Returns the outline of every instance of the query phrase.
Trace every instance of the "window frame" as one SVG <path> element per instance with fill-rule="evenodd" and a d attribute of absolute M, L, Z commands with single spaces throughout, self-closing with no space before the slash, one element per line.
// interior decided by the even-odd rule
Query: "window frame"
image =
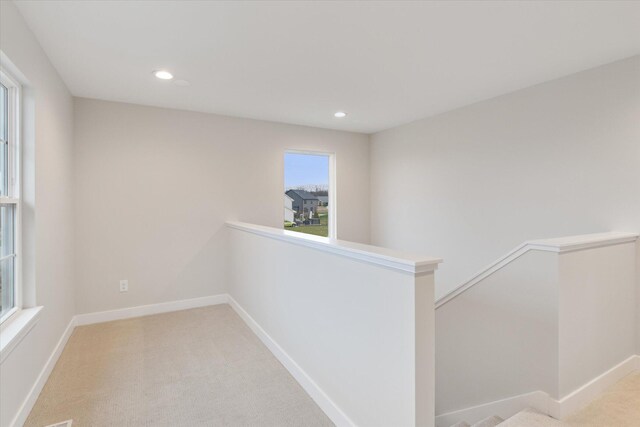
<path fill-rule="evenodd" d="M 329 177 L 328 202 L 328 234 L 327 238 L 333 239 L 337 239 L 337 230 L 336 187 L 336 152 L 331 152 L 294 149 L 285 149 L 283 155 L 282 180 L 284 189 L 286 189 L 286 185 L 284 173 L 286 165 L 286 154 L 293 154 L 309 155 L 320 156 L 324 156 L 329 158 L 329 169 L 328 173 Z M 301 205 L 304 206 L 305 202 Z"/>
<path fill-rule="evenodd" d="M 8 154 L 7 158 L 8 172 L 7 195 L 0 196 L 0 205 L 4 206 L 8 205 L 14 207 L 13 229 L 14 251 L 13 300 L 13 307 L 0 317 L 0 330 L 6 325 L 8 320 L 12 318 L 22 310 L 22 244 L 21 213 L 22 209 L 20 181 L 21 173 L 21 146 L 20 142 L 21 124 L 21 100 L 22 88 L 18 81 L 5 69 L 0 67 L 0 83 L 7 88 L 7 101 L 8 117 L 7 124 Z"/>

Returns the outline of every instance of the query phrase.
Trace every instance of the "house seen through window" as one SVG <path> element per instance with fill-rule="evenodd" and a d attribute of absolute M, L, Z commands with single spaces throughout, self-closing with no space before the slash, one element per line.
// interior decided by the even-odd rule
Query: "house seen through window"
<path fill-rule="evenodd" d="M 286 152 L 285 159 L 284 228 L 289 230 L 326 237 L 331 236 L 329 196 L 330 186 L 330 154 L 313 154 Z"/>

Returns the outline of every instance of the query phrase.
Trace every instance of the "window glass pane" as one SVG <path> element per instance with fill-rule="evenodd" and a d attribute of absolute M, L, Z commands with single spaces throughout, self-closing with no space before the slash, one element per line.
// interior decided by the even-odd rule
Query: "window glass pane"
<path fill-rule="evenodd" d="M 15 257 L 11 257 L 0 260 L 0 317 L 4 316 L 9 311 L 15 306 L 14 283 L 14 273 Z"/>
<path fill-rule="evenodd" d="M 8 107 L 8 91 L 6 87 L 0 84 L 0 161 L 0 196 L 7 196 L 8 184 Z"/>
<path fill-rule="evenodd" d="M 14 282 L 15 258 L 15 205 L 4 205 L 0 207 L 0 305 L 0 317 L 13 308 L 15 303 L 15 287 Z"/>
<path fill-rule="evenodd" d="M 10 255 L 15 254 L 14 220 L 15 214 L 15 205 L 2 205 L 0 208 L 0 258 Z"/>
<path fill-rule="evenodd" d="M 329 211 L 328 207 L 329 185 L 329 155 L 285 153 L 285 169 L 284 224 L 285 228 L 294 231 L 326 237 L 328 237 Z"/>
<path fill-rule="evenodd" d="M 0 84 L 0 138 L 3 141 L 7 141 L 8 137 L 8 89 L 4 85 Z"/>
<path fill-rule="evenodd" d="M 0 196 L 8 196 L 8 169 L 9 164 L 8 159 L 8 143 L 4 141 L 0 141 Z"/>

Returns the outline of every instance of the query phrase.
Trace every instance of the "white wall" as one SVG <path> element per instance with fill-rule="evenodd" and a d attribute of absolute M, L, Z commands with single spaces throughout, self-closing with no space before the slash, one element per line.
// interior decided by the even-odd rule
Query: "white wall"
<path fill-rule="evenodd" d="M 510 261 L 456 297 L 445 302 L 436 309 L 436 414 L 441 415 L 437 425 L 447 425 L 464 420 L 473 422 L 496 413 L 505 418 L 520 410 L 523 406 L 503 405 L 504 399 L 520 400 L 520 405 L 536 406 L 561 418 L 578 409 L 604 390 L 603 381 L 586 385 L 635 355 L 636 236 L 627 234 L 621 241 L 619 234 L 597 235 L 534 242 L 524 248 L 525 253 L 510 257 Z M 539 391 L 550 397 L 546 404 L 538 400 Z M 605 382 L 626 372 L 605 375 Z M 477 419 L 463 418 L 471 412 L 477 415 Z"/>
<path fill-rule="evenodd" d="M 640 55 L 632 58 L 542 84 L 510 94 L 372 135 L 371 140 L 372 244 L 422 253 L 436 253 L 446 260 L 437 273 L 436 297 L 443 295 L 522 242 L 531 239 L 610 231 L 640 231 Z"/>
<path fill-rule="evenodd" d="M 326 397 L 317 401 L 337 425 L 382 426 L 433 426 L 434 417 L 433 400 L 433 352 L 434 346 L 433 275 L 430 271 L 416 277 L 411 273 L 362 261 L 361 255 L 377 248 L 358 248 L 358 260 L 333 252 L 307 247 L 277 238 L 266 237 L 242 230 L 230 229 L 230 264 L 231 269 L 229 294 L 307 375 L 323 393 L 309 391 L 314 398 L 324 393 L 335 405 L 326 405 Z M 384 251 L 388 255 L 401 260 L 399 255 Z M 340 411 L 347 416 L 335 415 Z"/>
<path fill-rule="evenodd" d="M 337 168 L 337 204 L 338 236 L 343 239 L 367 243 L 369 236 L 369 143 L 366 135 L 190 112 L 84 99 L 75 99 L 77 247 L 77 291 L 78 313 L 85 313 L 197 297 L 226 292 L 226 246 L 221 231 L 226 220 L 238 220 L 277 227 L 283 223 L 283 166 L 285 149 L 313 150 L 335 152 Z M 118 293 L 118 279 L 129 279 L 129 293 Z"/>
<path fill-rule="evenodd" d="M 558 269 L 557 253 L 530 251 L 436 310 L 436 414 L 439 415 L 539 390 L 556 395 L 558 371 Z"/>
<path fill-rule="evenodd" d="M 25 302 L 27 306 L 44 305 L 40 321 L 0 366 L 0 426 L 7 426 L 16 414 L 74 313 L 74 272 L 73 145 L 73 104 L 72 97 L 12 2 L 2 1 L 0 5 L 0 49 L 22 74 L 21 78 L 24 85 L 23 173 L 24 191 L 23 217 L 24 225 L 24 276 Z"/>
<path fill-rule="evenodd" d="M 635 354 L 636 315 L 635 290 L 636 242 L 561 254 L 559 262 L 559 362 L 558 395 L 563 397 L 631 356 Z"/>

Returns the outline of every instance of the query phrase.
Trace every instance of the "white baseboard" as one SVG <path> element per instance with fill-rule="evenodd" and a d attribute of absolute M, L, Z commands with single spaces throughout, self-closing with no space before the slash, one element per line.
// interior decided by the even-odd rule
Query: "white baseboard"
<path fill-rule="evenodd" d="M 356 425 L 349 418 L 312 379 L 279 345 L 231 296 L 228 296 L 228 303 L 259 338 L 299 383 L 337 427 L 347 426 L 351 427 Z"/>
<path fill-rule="evenodd" d="M 551 397 L 548 393 L 541 391 L 536 391 L 451 412 L 436 416 L 436 427 L 448 427 L 462 421 L 472 424 L 490 416 L 497 415 L 505 419 L 528 407 L 534 408 L 557 419 L 562 420 L 585 406 L 598 397 L 607 389 L 627 375 L 635 371 L 640 371 L 640 355 L 634 355 L 625 360 L 561 399 L 557 400 Z"/>
<path fill-rule="evenodd" d="M 228 294 L 220 294 L 216 295 L 189 299 L 153 304 L 106 311 L 82 314 L 76 315 L 76 326 L 85 325 L 138 317 L 182 310 L 213 305 L 224 304 L 228 302 Z"/>
<path fill-rule="evenodd" d="M 460 410 L 451 412 L 436 416 L 435 423 L 436 427 L 448 427 L 463 421 L 472 424 L 490 416 L 497 415 L 504 419 L 508 418 L 525 408 L 534 408 L 542 412 L 547 411 L 548 394 L 539 390 L 533 392 L 491 402 Z"/>
<path fill-rule="evenodd" d="M 558 419 L 563 419 L 585 406 L 622 378 L 636 370 L 640 369 L 640 356 L 635 354 L 587 383 L 561 399 L 557 400 L 550 397 L 549 402 L 548 414 Z"/>
<path fill-rule="evenodd" d="M 47 381 L 75 327 L 75 317 L 70 320 L 70 321 L 39 375 L 13 420 L 10 424 L 11 427 L 15 427 L 22 426 L 25 422 L 32 409 L 36 402 L 39 395 Z"/>

